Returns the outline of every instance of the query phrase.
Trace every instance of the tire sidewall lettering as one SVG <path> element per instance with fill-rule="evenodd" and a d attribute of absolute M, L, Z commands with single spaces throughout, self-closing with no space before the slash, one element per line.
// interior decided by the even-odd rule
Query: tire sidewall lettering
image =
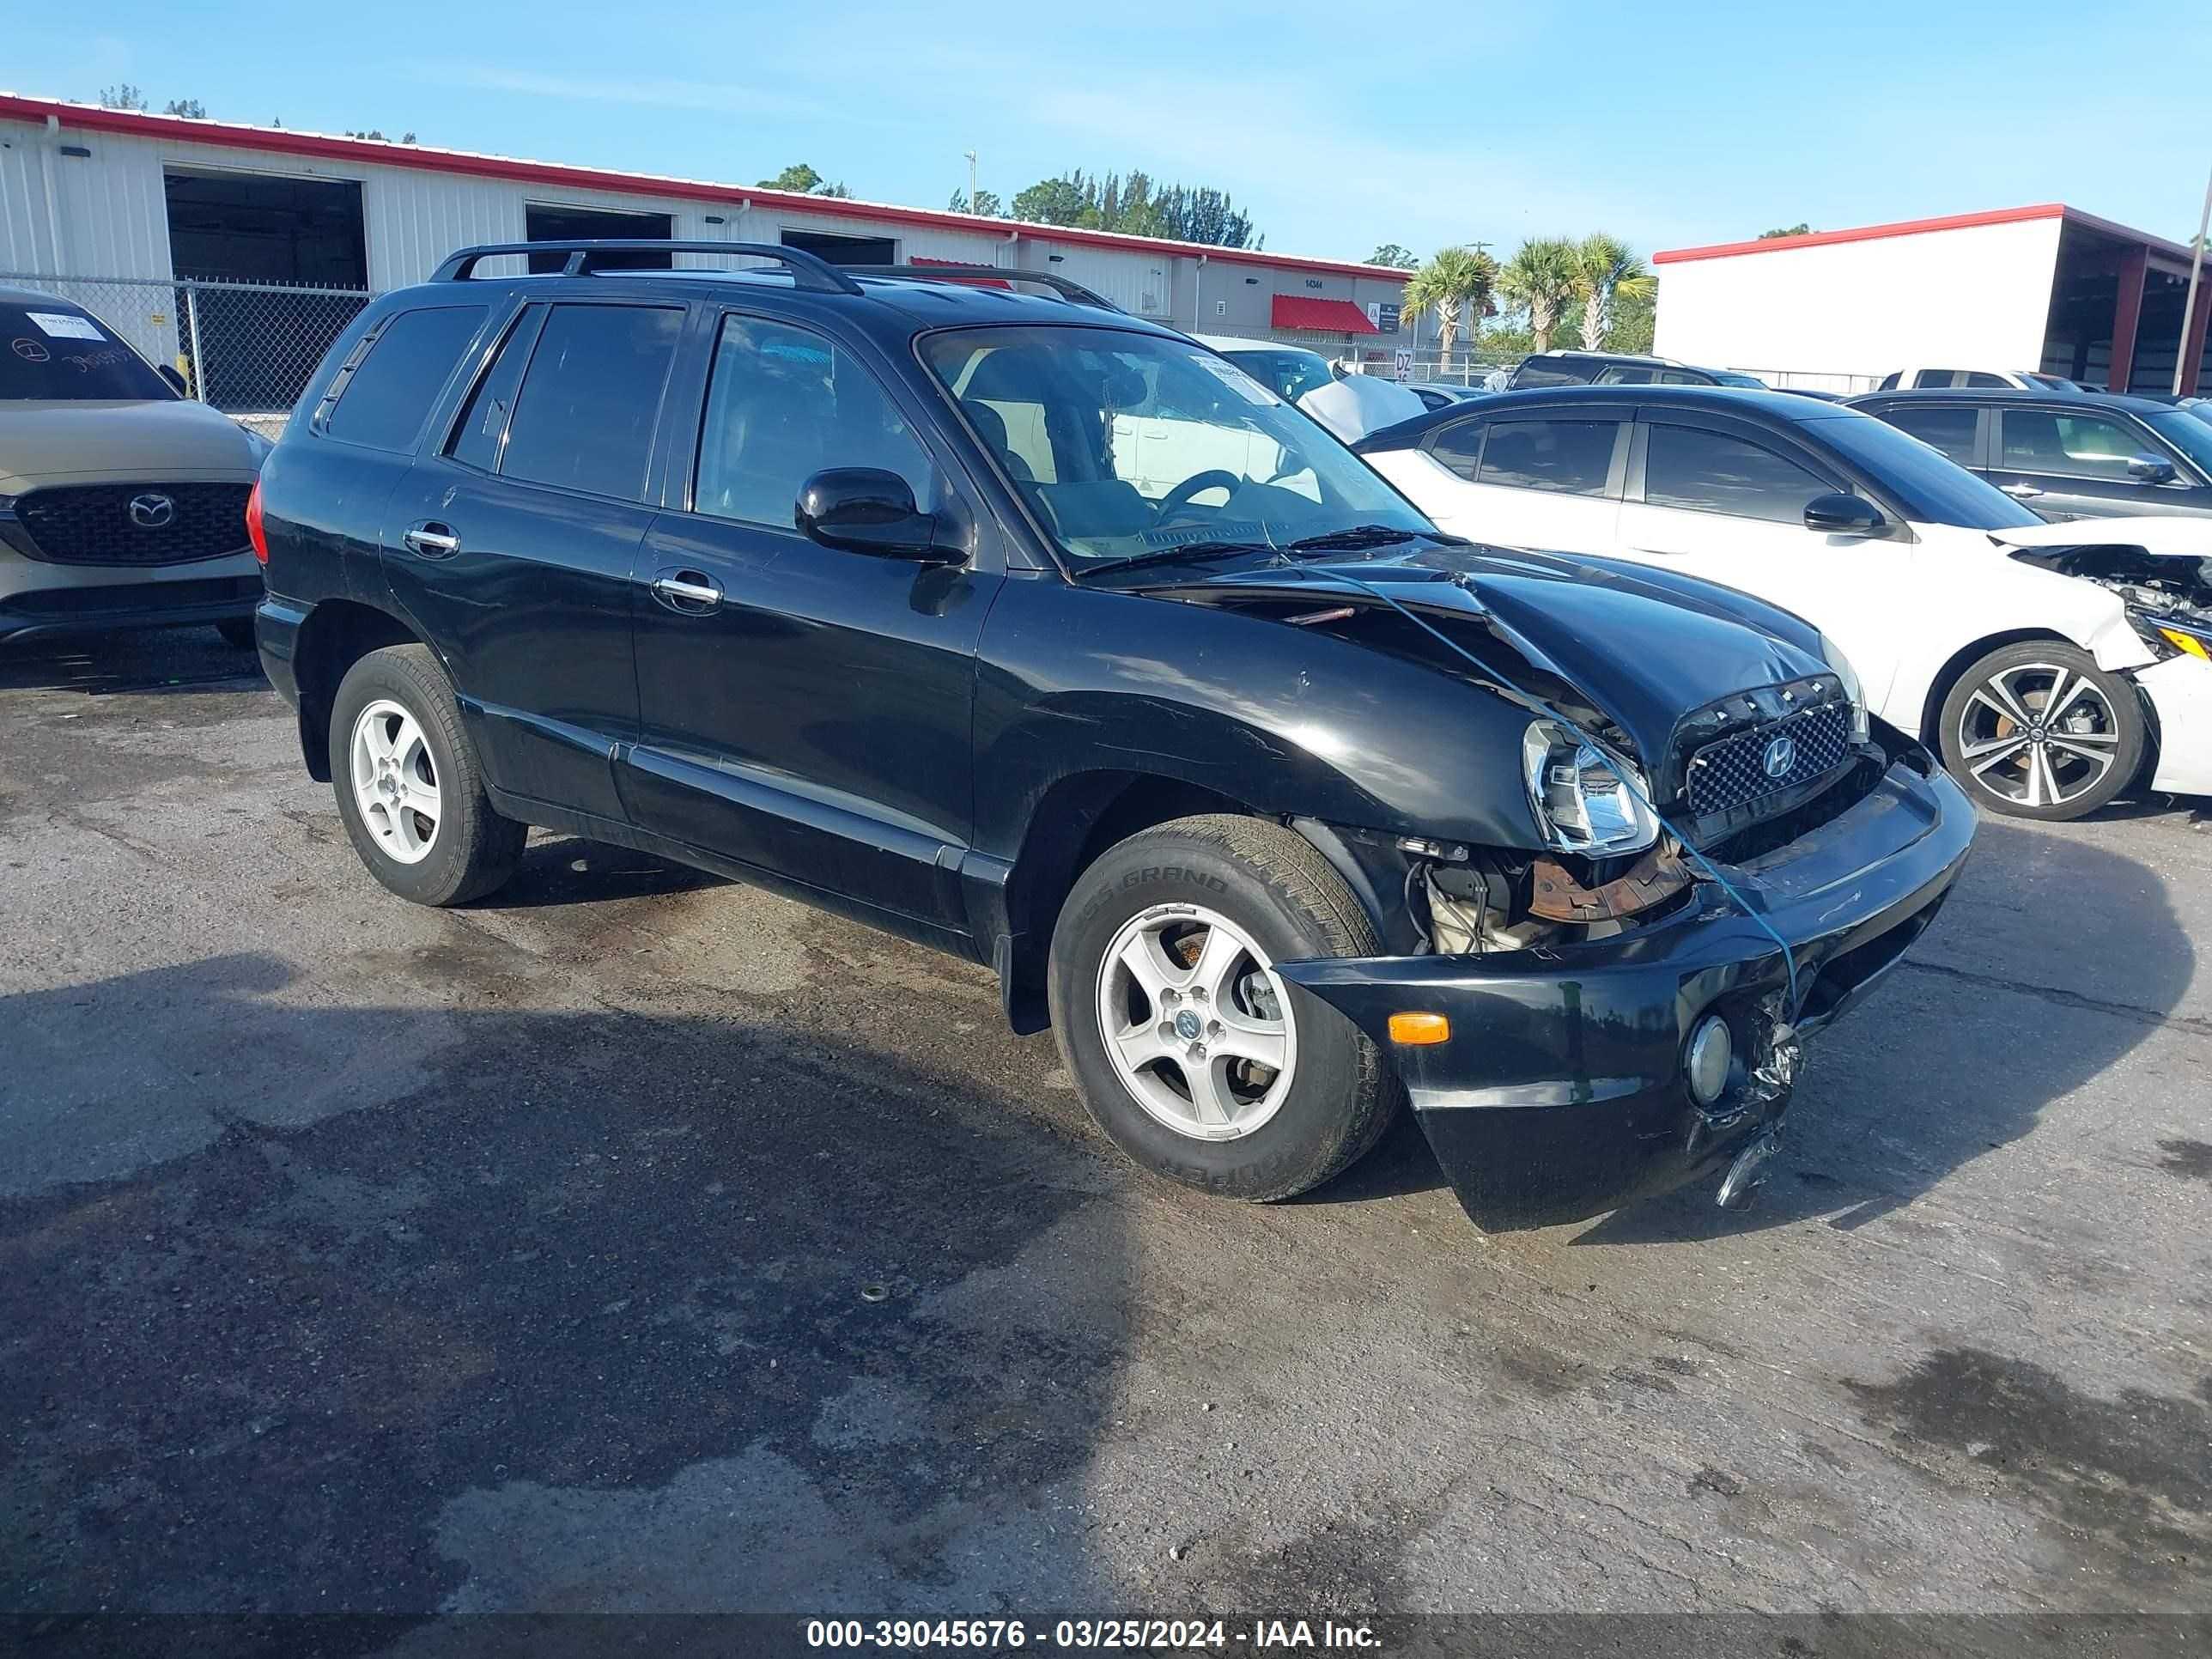
<path fill-rule="evenodd" d="M 1090 901 L 1078 914 L 1079 921 L 1088 923 L 1103 908 L 1147 885 L 1179 883 L 1212 895 L 1226 894 L 1229 885 L 1224 878 L 1200 869 L 1175 865 L 1151 866 L 1127 872 L 1118 882 L 1094 890 Z"/>

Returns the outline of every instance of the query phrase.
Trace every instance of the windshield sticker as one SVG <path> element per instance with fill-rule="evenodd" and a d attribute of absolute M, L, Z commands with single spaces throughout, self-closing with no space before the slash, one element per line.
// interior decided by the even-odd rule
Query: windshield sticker
<path fill-rule="evenodd" d="M 106 337 L 88 319 L 61 313 L 46 313 L 27 311 L 24 315 L 49 337 L 103 341 Z"/>
<path fill-rule="evenodd" d="M 1192 360 L 1248 402 L 1258 405 L 1278 404 L 1281 399 L 1237 367 L 1222 359 L 1193 353 Z"/>
<path fill-rule="evenodd" d="M 16 356 L 30 363 L 42 363 L 50 360 L 52 354 L 48 348 L 40 341 L 27 337 L 21 337 L 11 341 L 10 348 Z"/>

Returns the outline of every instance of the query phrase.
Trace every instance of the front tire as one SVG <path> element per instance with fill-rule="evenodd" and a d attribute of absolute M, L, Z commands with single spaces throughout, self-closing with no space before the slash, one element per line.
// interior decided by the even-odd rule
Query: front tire
<path fill-rule="evenodd" d="M 2137 695 L 2130 682 L 2099 668 L 2087 653 L 2060 641 L 2027 641 L 1993 651 L 1968 668 L 1949 691 L 1940 715 L 1939 738 L 1946 766 L 1982 808 L 2004 815 L 2052 822 L 2076 819 L 2110 804 L 2136 779 L 2147 744 L 2147 724 Z"/>
<path fill-rule="evenodd" d="M 431 651 L 418 644 L 371 651 L 348 670 L 334 700 L 329 736 L 331 774 L 341 817 L 362 862 L 386 888 L 417 903 L 436 907 L 460 904 L 490 893 L 505 883 L 520 860 L 528 828 L 493 811 L 449 684 Z"/>
<path fill-rule="evenodd" d="M 1052 1019 L 1060 1051 L 1094 1121 L 1127 1154 L 1158 1174 L 1208 1192 L 1257 1202 L 1285 1199 L 1330 1179 L 1373 1147 L 1403 1097 L 1376 1045 L 1340 1014 L 1310 999 L 1295 1006 L 1273 964 L 1298 958 L 1379 954 L 1379 936 L 1350 889 L 1304 838 L 1273 822 L 1219 814 L 1178 820 L 1139 834 L 1109 849 L 1079 878 L 1055 926 L 1048 972 Z"/>

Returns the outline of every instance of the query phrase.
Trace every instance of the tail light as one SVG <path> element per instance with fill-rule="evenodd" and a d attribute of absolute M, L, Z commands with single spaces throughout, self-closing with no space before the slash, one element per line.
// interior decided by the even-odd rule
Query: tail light
<path fill-rule="evenodd" d="M 253 551 L 258 562 L 265 567 L 269 555 L 264 524 L 262 489 L 260 482 L 257 479 L 250 494 L 245 514 L 246 525 Z"/>

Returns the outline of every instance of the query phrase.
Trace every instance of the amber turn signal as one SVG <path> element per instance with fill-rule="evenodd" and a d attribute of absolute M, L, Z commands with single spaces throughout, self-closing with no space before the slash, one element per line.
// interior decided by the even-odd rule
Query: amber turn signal
<path fill-rule="evenodd" d="M 2205 643 L 2194 636 L 2174 629 L 2160 627 L 2158 631 L 2165 640 L 2182 652 L 2202 659 L 2212 660 L 2212 653 L 2209 653 Z"/>
<path fill-rule="evenodd" d="M 1450 1034 L 1449 1021 L 1444 1015 L 1431 1012 L 1403 1012 L 1392 1013 L 1389 1019 L 1389 1033 L 1393 1042 L 1403 1045 L 1426 1045 L 1443 1042 L 1449 1040 Z"/>

